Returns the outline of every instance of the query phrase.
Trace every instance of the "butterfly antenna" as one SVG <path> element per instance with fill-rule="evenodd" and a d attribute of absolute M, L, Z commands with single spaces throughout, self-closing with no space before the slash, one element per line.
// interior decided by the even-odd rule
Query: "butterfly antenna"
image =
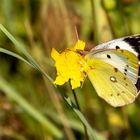
<path fill-rule="evenodd" d="M 75 31 L 76 39 L 79 40 L 78 31 L 77 32 L 77 27 L 75 25 Z"/>

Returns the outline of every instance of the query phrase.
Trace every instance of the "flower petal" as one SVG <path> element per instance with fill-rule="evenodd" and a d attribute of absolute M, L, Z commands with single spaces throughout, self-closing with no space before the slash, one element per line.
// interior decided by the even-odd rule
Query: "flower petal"
<path fill-rule="evenodd" d="M 75 46 L 69 49 L 66 49 L 62 52 L 59 54 L 53 47 L 51 54 L 52 57 L 55 61 L 55 65 L 57 72 L 57 76 L 55 82 L 54 80 L 54 84 L 61 85 L 62 85 L 66 82 L 70 81 L 72 88 L 73 89 L 81 86 L 81 84 L 84 80 L 86 76 L 85 71 L 86 65 L 85 61 L 82 56 L 78 53 L 77 52 L 76 50 L 84 50 L 85 46 L 85 42 L 78 40 L 78 41 L 75 45 Z"/>
<path fill-rule="evenodd" d="M 53 48 L 52 47 L 51 56 L 55 61 L 59 58 L 59 56 L 60 54 Z"/>
<path fill-rule="evenodd" d="M 71 78 L 70 84 L 71 82 L 72 89 L 73 89 L 77 88 L 81 86 L 81 84 L 79 80 L 72 80 Z"/>
<path fill-rule="evenodd" d="M 74 47 L 75 50 L 84 50 L 85 46 L 85 42 L 80 40 L 79 39 Z"/>
<path fill-rule="evenodd" d="M 61 85 L 62 85 L 69 80 L 67 79 L 66 79 L 61 76 L 57 76 L 55 82 L 54 80 L 54 84 Z"/>

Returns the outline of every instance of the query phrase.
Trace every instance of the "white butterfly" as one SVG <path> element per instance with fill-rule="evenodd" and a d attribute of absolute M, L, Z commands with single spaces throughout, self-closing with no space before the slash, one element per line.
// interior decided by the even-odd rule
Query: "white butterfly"
<path fill-rule="evenodd" d="M 102 44 L 97 46 L 93 49 L 87 54 L 85 55 L 88 65 L 90 65 L 91 69 L 88 73 L 88 76 L 96 90 L 98 95 L 102 98 L 106 100 L 107 102 L 113 106 L 122 106 L 130 103 L 134 101 L 138 94 L 138 93 L 140 86 L 138 81 L 139 77 L 139 73 L 140 43 L 140 35 L 132 35 L 134 36 L 129 36 L 122 38 L 113 40 Z"/>

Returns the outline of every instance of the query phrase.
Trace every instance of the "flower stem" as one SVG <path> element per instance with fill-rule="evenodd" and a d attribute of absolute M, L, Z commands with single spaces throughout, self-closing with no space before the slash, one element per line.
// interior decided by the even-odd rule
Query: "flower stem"
<path fill-rule="evenodd" d="M 76 95 L 75 90 L 72 90 L 72 91 L 76 105 L 79 111 L 81 112 L 81 109 Z M 89 140 L 87 129 L 86 125 L 83 123 L 85 135 L 85 140 Z"/>
<path fill-rule="evenodd" d="M 81 109 L 76 95 L 75 90 L 72 90 L 75 102 L 77 106 L 78 110 L 82 111 L 81 110 Z"/>

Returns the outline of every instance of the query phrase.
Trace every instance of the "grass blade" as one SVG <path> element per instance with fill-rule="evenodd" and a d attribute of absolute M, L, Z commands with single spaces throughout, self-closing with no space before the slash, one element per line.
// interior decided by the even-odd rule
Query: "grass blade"
<path fill-rule="evenodd" d="M 67 99 L 66 97 L 64 98 L 68 104 L 76 114 L 82 122 L 87 128 L 89 136 L 91 140 L 106 140 L 106 138 L 105 138 L 101 135 L 95 130 L 92 128 L 83 115 L 75 106 L 72 102 L 69 97 Z"/>
<path fill-rule="evenodd" d="M 0 91 L 1 89 L 4 93 L 5 92 L 6 95 L 18 104 L 29 114 L 43 126 L 44 126 L 44 127 L 47 131 L 50 134 L 58 138 L 61 138 L 62 136 L 62 134 L 59 129 L 55 126 L 45 117 L 36 109 L 23 98 L 20 94 L 21 93 L 19 93 L 13 89 L 11 85 L 1 77 L 0 78 Z"/>
<path fill-rule="evenodd" d="M 46 77 L 47 77 L 48 80 L 52 82 L 53 82 L 53 79 L 44 71 L 32 57 L 26 50 L 23 44 L 17 41 L 11 33 L 9 32 L 8 31 L 1 23 L 0 25 L 0 29 L 13 43 L 18 50 L 24 55 L 25 55 L 25 58 L 26 56 L 30 64 L 31 63 L 33 66 L 34 67 L 38 70 Z"/>
<path fill-rule="evenodd" d="M 34 66 L 25 59 L 19 55 L 6 49 L 2 48 L 0 48 L 0 52 L 7 54 L 16 58 L 24 62 L 33 67 Z"/>

